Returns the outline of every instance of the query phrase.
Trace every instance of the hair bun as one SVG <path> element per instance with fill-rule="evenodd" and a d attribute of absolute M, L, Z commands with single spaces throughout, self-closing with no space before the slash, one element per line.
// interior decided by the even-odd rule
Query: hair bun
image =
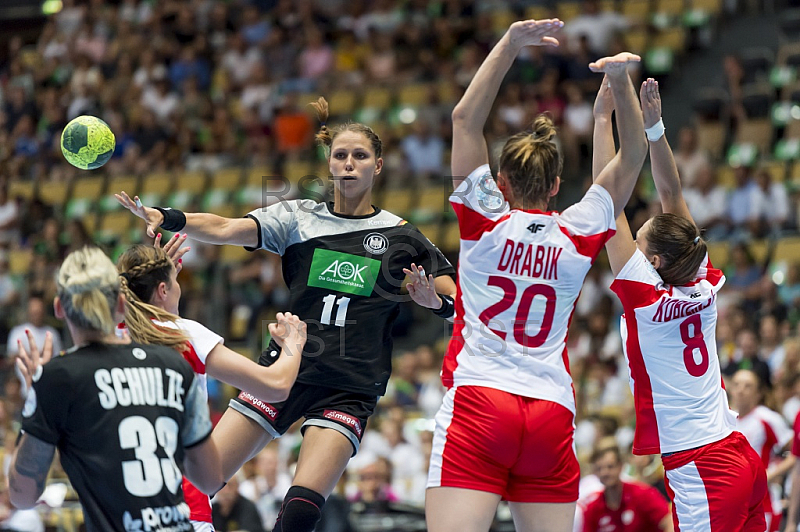
<path fill-rule="evenodd" d="M 532 126 L 532 131 L 531 135 L 534 140 L 547 142 L 551 141 L 556 134 L 556 128 L 550 116 L 546 114 L 540 114 L 535 120 Z"/>

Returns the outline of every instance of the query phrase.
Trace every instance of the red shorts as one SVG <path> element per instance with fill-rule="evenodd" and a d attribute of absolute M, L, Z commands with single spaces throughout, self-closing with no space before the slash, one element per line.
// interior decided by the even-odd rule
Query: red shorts
<path fill-rule="evenodd" d="M 686 530 L 707 532 L 764 532 L 767 526 L 765 519 L 765 499 L 769 498 L 765 471 L 762 461 L 741 433 L 734 432 L 723 440 L 694 449 L 675 453 L 662 458 L 665 469 L 665 479 L 667 490 L 673 502 L 673 519 L 675 532 Z"/>
<path fill-rule="evenodd" d="M 427 486 L 463 488 L 499 494 L 507 501 L 530 503 L 568 503 L 577 501 L 580 470 L 573 445 L 574 427 L 574 415 L 565 407 L 553 402 L 525 397 L 485 387 L 463 386 L 449 390 L 435 419 L 436 424 Z"/>

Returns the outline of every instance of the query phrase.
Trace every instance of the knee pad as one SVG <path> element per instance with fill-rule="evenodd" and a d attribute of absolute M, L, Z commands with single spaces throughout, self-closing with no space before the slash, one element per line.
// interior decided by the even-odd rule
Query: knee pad
<path fill-rule="evenodd" d="M 273 532 L 313 532 L 315 526 L 320 519 L 322 507 L 325 503 L 325 498 L 320 494 L 310 489 L 299 486 L 292 486 L 287 492 L 282 504 Z"/>

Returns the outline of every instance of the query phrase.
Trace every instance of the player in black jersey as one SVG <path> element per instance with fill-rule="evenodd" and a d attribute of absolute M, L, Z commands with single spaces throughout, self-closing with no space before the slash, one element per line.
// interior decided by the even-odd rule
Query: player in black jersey
<path fill-rule="evenodd" d="M 310 532 L 319 518 L 321 508 L 360 443 L 366 423 L 385 388 L 391 371 L 392 325 L 398 314 L 405 268 L 413 264 L 435 277 L 435 290 L 443 296 L 429 302 L 443 318 L 453 316 L 452 298 L 455 294 L 454 270 L 442 254 L 418 229 L 397 216 L 372 205 L 371 196 L 375 178 L 382 171 L 381 140 L 369 126 L 350 123 L 330 131 L 324 124 L 328 116 L 327 102 L 321 98 L 314 105 L 323 124 L 316 138 L 329 151 L 329 167 L 333 178 L 334 202 L 319 203 L 309 200 L 285 201 L 254 211 L 239 220 L 203 213 L 183 213 L 175 210 L 146 207 L 123 192 L 116 196 L 121 204 L 146 221 L 151 237 L 159 226 L 167 230 L 183 232 L 204 243 L 241 245 L 250 250 L 263 249 L 282 255 L 283 277 L 290 291 L 290 311 L 307 323 L 307 341 L 298 379 L 285 403 L 268 403 L 243 392 L 234 400 L 211 436 L 223 451 L 223 470 L 227 479 L 274 437 L 280 436 L 297 420 L 304 416 L 303 441 L 293 484 L 287 494 L 275 527 L 275 531 Z M 279 349 L 271 345 L 259 361 L 267 366 Z"/>
<path fill-rule="evenodd" d="M 207 404 L 189 364 L 168 347 L 132 343 L 129 339 L 118 339 L 113 330 L 123 314 L 125 302 L 115 265 L 97 248 L 85 248 L 69 254 L 58 272 L 55 314 L 66 321 L 76 347 L 40 367 L 39 349 L 29 333 L 30 354 L 21 346 L 20 368 L 32 383 L 25 403 L 20 440 L 9 470 L 10 501 L 19 508 L 33 507 L 44 490 L 46 478 L 57 447 L 60 453 L 61 462 L 82 503 L 88 532 L 130 532 L 136 530 L 189 532 L 193 530 L 181 489 L 181 469 L 203 491 L 214 494 L 223 484 L 220 459 L 213 440 Z M 45 363 L 52 355 L 52 338 L 47 339 L 40 358 Z"/>

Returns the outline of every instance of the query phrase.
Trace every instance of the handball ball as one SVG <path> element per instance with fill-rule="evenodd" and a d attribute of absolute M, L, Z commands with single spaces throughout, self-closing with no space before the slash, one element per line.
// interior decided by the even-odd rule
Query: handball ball
<path fill-rule="evenodd" d="M 79 116 L 68 123 L 61 134 L 61 149 L 67 161 L 75 167 L 86 170 L 96 169 L 104 165 L 111 157 L 115 148 L 115 136 L 106 123 L 102 120 L 93 116 Z"/>

